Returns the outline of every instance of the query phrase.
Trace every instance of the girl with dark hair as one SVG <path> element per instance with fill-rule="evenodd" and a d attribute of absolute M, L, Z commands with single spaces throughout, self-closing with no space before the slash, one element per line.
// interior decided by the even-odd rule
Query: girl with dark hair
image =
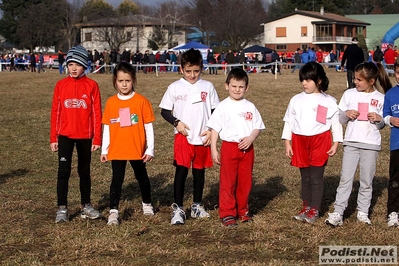
<path fill-rule="evenodd" d="M 299 76 L 302 85 L 303 91 L 293 97 L 290 101 L 283 120 L 285 122 L 282 136 L 285 146 L 285 153 L 287 157 L 291 159 L 291 165 L 299 168 L 302 182 L 301 196 L 302 200 L 302 209 L 298 214 L 294 216 L 294 219 L 310 223 L 314 223 L 319 216 L 319 212 L 323 194 L 323 180 L 324 170 L 329 157 L 336 154 L 339 142 L 342 142 L 342 126 L 339 122 L 339 110 L 335 98 L 325 93 L 328 89 L 329 81 L 323 67 L 319 64 L 315 62 L 308 62 L 300 69 Z"/>
<path fill-rule="evenodd" d="M 108 225 L 119 225 L 119 217 L 118 210 L 122 187 L 125 175 L 126 165 L 128 160 L 133 170 L 140 187 L 142 199 L 142 207 L 144 215 L 154 215 L 153 208 L 151 202 L 151 188 L 149 179 L 146 168 L 146 163 L 152 161 L 154 154 L 154 135 L 152 123 L 155 119 L 151 103 L 143 96 L 135 92 L 134 88 L 137 82 L 135 68 L 130 64 L 126 62 L 121 62 L 114 68 L 113 79 L 113 83 L 114 87 L 117 91 L 117 95 L 112 96 L 107 100 L 102 121 L 104 125 L 103 132 L 103 140 L 101 156 L 101 162 L 111 161 L 112 169 L 112 181 L 110 187 L 110 214 L 108 218 Z"/>

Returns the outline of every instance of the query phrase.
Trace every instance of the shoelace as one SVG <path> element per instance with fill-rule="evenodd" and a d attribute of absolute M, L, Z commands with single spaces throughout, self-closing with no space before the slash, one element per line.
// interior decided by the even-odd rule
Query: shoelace
<path fill-rule="evenodd" d="M 317 210 L 315 208 L 311 208 L 306 214 L 308 218 L 309 217 L 310 218 L 316 216 L 317 214 Z"/>
<path fill-rule="evenodd" d="M 305 213 L 309 211 L 308 206 L 308 205 L 307 201 L 303 201 L 302 206 L 302 210 L 298 213 L 300 214 Z"/>

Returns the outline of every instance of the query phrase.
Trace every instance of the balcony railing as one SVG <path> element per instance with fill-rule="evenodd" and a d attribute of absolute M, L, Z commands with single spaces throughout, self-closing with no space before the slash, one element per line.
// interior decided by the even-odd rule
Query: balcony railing
<path fill-rule="evenodd" d="M 352 37 L 334 36 L 313 36 L 313 43 L 318 42 L 333 42 L 337 43 L 350 44 L 351 42 Z"/>

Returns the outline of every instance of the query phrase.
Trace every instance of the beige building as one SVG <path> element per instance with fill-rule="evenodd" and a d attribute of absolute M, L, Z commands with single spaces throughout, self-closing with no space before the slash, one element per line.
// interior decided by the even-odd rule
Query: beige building
<path fill-rule="evenodd" d="M 149 43 L 154 42 L 159 46 L 158 50 L 166 50 L 177 45 L 186 43 L 186 25 L 176 22 L 171 24 L 170 20 L 165 21 L 147 16 L 139 15 L 133 15 L 127 17 L 97 20 L 90 22 L 77 24 L 77 27 L 80 28 L 80 35 L 81 43 L 86 49 L 91 50 L 97 49 L 102 51 L 104 48 L 109 49 L 118 49 L 121 51 L 127 49 L 133 51 L 139 50 L 142 51 L 149 49 Z"/>
<path fill-rule="evenodd" d="M 290 52 L 294 51 L 298 48 L 314 47 L 316 49 L 320 48 L 324 51 L 337 50 L 343 51 L 345 46 L 351 43 L 351 37 L 361 34 L 367 39 L 366 27 L 370 25 L 369 23 L 331 13 L 324 12 L 323 7 L 320 12 L 316 12 L 297 10 L 291 13 L 276 19 L 268 21 L 262 24 L 264 27 L 264 45 L 269 48 L 274 49 L 278 52 Z"/>

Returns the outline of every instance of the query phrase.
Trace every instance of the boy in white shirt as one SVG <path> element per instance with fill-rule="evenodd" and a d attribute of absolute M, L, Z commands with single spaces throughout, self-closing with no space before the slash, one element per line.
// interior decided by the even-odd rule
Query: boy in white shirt
<path fill-rule="evenodd" d="M 183 224 L 186 217 L 183 208 L 183 203 L 185 183 L 188 174 L 188 170 L 192 165 L 193 183 L 193 203 L 191 206 L 191 218 L 204 218 L 209 217 L 209 213 L 206 212 L 202 205 L 202 200 L 205 175 L 205 169 L 213 166 L 211 157 L 210 146 L 210 132 L 206 126 L 212 112 L 220 102 L 216 91 L 212 83 L 201 79 L 200 77 L 203 66 L 203 61 L 202 56 L 199 50 L 190 49 L 182 54 L 181 61 L 181 71 L 184 77 L 170 84 L 159 105 L 162 109 L 161 114 L 163 118 L 175 127 L 174 150 L 174 164 L 176 168 L 174 180 L 174 202 L 172 205 L 173 210 L 171 224 L 176 225 Z"/>
<path fill-rule="evenodd" d="M 254 162 L 254 150 L 253 143 L 259 134 L 261 130 L 265 129 L 261 116 L 254 104 L 245 99 L 244 96 L 248 89 L 248 76 L 246 72 L 240 68 L 234 68 L 229 73 L 226 80 L 226 89 L 229 93 L 229 97 L 222 101 L 215 110 L 207 124 L 208 127 L 212 129 L 211 138 L 211 146 L 212 158 L 215 163 L 220 164 L 219 215 L 222 221 L 222 225 L 229 227 L 237 226 L 237 218 L 242 222 L 251 222 L 252 218 L 249 214 L 248 199 L 252 186 L 252 173 Z M 217 142 L 219 134 L 222 141 L 220 155 L 217 149 Z"/>

